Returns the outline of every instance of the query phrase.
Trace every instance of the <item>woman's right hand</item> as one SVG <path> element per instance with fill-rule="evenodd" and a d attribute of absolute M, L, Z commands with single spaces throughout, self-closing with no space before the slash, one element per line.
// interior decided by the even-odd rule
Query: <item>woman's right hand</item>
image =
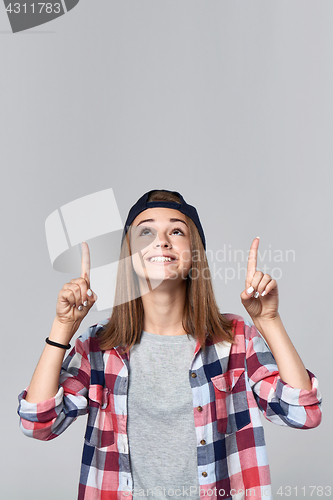
<path fill-rule="evenodd" d="M 90 254 L 88 245 L 86 242 L 82 242 L 82 250 L 81 273 L 80 278 L 73 279 L 68 283 L 65 284 L 59 293 L 56 308 L 56 321 L 67 331 L 70 336 L 69 341 L 79 327 L 80 324 L 91 308 L 97 299 L 97 295 L 90 289 Z"/>

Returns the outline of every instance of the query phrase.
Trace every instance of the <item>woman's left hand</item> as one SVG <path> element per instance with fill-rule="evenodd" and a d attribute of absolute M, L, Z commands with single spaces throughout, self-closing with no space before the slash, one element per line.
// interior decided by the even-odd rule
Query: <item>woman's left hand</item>
<path fill-rule="evenodd" d="M 259 242 L 259 238 L 255 238 L 252 243 L 250 250 L 248 259 L 247 272 L 245 283 L 245 289 L 240 295 L 242 303 L 253 320 L 270 320 L 275 319 L 278 315 L 278 289 L 276 281 L 268 274 L 264 274 L 256 269 L 257 265 L 257 257 Z"/>

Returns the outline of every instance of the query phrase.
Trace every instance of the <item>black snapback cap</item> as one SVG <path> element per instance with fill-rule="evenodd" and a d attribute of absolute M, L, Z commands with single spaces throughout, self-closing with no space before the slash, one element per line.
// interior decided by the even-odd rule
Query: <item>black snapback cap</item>
<path fill-rule="evenodd" d="M 206 250 L 206 244 L 204 232 L 196 209 L 194 206 L 187 204 L 181 194 L 175 191 L 170 191 L 165 189 L 159 190 L 154 189 L 144 194 L 132 207 L 129 212 L 126 220 L 122 237 L 122 241 L 134 220 L 139 214 L 147 209 L 160 207 L 173 209 L 177 210 L 191 218 L 197 228 L 205 250 Z M 180 203 L 168 201 L 152 201 L 148 202 L 149 195 L 155 191 L 163 191 L 177 195 L 180 199 Z"/>

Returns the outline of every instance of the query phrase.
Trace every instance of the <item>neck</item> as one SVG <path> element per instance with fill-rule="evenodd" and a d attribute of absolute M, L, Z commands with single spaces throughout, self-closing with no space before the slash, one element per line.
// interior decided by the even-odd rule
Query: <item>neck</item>
<path fill-rule="evenodd" d="M 176 287 L 166 286 L 160 286 L 141 297 L 143 303 L 144 313 L 144 330 L 158 335 L 184 335 L 186 333 L 182 325 L 183 313 L 186 295 L 186 281 L 184 281 Z"/>

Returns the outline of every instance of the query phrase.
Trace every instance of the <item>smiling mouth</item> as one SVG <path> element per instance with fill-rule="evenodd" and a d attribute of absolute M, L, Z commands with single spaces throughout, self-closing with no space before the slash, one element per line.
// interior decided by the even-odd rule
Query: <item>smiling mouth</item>
<path fill-rule="evenodd" d="M 150 262 L 155 263 L 166 263 L 175 262 L 176 260 L 175 258 L 167 257 L 157 256 L 155 256 L 148 259 L 146 259 Z"/>

